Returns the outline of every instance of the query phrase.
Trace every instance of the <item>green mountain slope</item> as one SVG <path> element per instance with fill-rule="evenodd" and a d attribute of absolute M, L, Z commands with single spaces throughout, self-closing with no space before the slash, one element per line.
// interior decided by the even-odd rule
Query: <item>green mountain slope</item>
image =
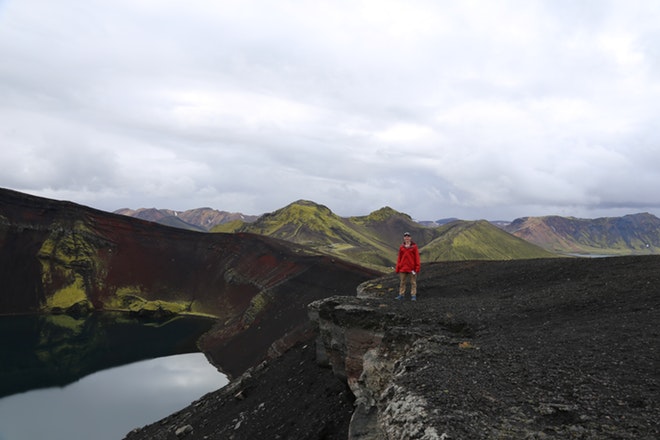
<path fill-rule="evenodd" d="M 246 222 L 239 220 L 233 220 L 228 222 L 216 225 L 211 228 L 208 232 L 215 233 L 232 233 L 236 232 L 241 229 L 241 228 Z"/>
<path fill-rule="evenodd" d="M 307 246 L 318 252 L 383 271 L 390 271 L 395 263 L 403 232 L 409 231 L 419 247 L 423 262 L 475 259 L 490 259 L 497 260 L 550 257 L 557 256 L 509 234 L 485 221 L 475 222 L 458 221 L 441 227 L 427 227 L 416 222 L 408 215 L 387 207 L 382 208 L 366 216 L 342 218 L 333 213 L 329 208 L 310 201 L 300 200 L 272 213 L 266 214 L 253 223 L 236 225 L 234 231 L 265 235 Z M 224 228 L 223 232 L 231 232 Z"/>
<path fill-rule="evenodd" d="M 478 221 L 455 221 L 437 228 L 438 237 L 420 250 L 422 261 L 485 260 L 498 260 L 544 258 L 556 257 L 557 255 L 503 231 L 485 220 Z"/>
<path fill-rule="evenodd" d="M 364 229 L 365 233 L 371 236 L 376 240 L 382 241 L 388 247 L 398 247 L 402 240 L 402 234 L 407 231 L 411 233 L 415 241 L 419 246 L 423 246 L 432 241 L 437 235 L 436 229 L 427 227 L 415 221 L 408 215 L 397 211 L 389 207 L 385 207 L 371 213 L 367 216 L 351 217 L 349 219 L 351 223 Z"/>
<path fill-rule="evenodd" d="M 353 239 L 350 229 L 346 224 L 345 220 L 336 215 L 327 207 L 308 201 L 300 200 L 274 212 L 263 215 L 255 223 L 242 227 L 241 232 L 250 232 L 282 239 L 302 244 L 316 245 L 333 243 L 340 239 L 349 241 Z"/>
<path fill-rule="evenodd" d="M 385 267 L 391 266 L 394 256 L 392 247 L 367 228 L 346 218 L 339 217 L 328 208 L 310 201 L 300 200 L 271 213 L 265 214 L 253 223 L 245 223 L 235 231 L 259 234 L 282 239 L 309 247 L 320 253 L 327 254 L 366 266 L 381 270 Z"/>
<path fill-rule="evenodd" d="M 593 219 L 580 219 L 572 217 L 549 216 L 541 217 L 528 217 L 517 219 L 506 227 L 507 232 L 550 251 L 558 253 L 577 254 L 627 255 L 636 254 L 655 254 L 660 253 L 660 219 L 648 213 L 640 213 L 621 217 L 609 217 Z"/>

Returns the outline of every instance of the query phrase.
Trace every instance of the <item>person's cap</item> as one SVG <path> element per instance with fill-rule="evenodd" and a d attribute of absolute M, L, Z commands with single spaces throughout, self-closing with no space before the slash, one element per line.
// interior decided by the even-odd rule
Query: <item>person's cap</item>
<path fill-rule="evenodd" d="M 403 236 L 410 236 L 410 233 L 408 232 L 404 232 Z"/>

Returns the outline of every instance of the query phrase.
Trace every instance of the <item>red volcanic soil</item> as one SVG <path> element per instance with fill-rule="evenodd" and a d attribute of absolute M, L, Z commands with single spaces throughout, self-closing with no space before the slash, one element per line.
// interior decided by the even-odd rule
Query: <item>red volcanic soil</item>
<path fill-rule="evenodd" d="M 0 314 L 34 313 L 39 311 L 47 296 L 72 282 L 72 272 L 83 278 L 88 298 L 99 311 L 122 287 L 139 288 L 139 296 L 147 300 L 184 301 L 194 310 L 214 314 L 219 318 L 219 325 L 202 341 L 202 348 L 218 367 L 230 375 L 243 371 L 266 357 L 271 344 L 283 336 L 295 339 L 307 323 L 305 305 L 312 301 L 342 292 L 353 291 L 360 282 L 376 276 L 376 272 L 312 253 L 305 248 L 283 241 L 251 234 L 217 234 L 193 232 L 84 207 L 76 204 L 35 197 L 8 190 L 0 190 L 0 284 L 4 288 L 0 298 Z M 47 239 L 55 243 L 70 261 L 63 261 L 54 255 L 39 255 L 42 245 Z M 43 282 L 42 265 L 51 266 L 52 279 Z"/>

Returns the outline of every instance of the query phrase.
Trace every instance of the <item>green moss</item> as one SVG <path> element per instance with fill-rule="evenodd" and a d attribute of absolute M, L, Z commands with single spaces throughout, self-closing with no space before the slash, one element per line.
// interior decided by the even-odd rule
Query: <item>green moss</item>
<path fill-rule="evenodd" d="M 42 283 L 47 299 L 45 308 L 59 307 L 66 308 L 86 298 L 91 290 L 100 287 L 88 283 L 101 283 L 105 272 L 104 264 L 98 256 L 99 248 L 110 245 L 101 239 L 82 221 L 76 221 L 72 225 L 65 222 L 52 224 L 49 236 L 43 242 L 37 254 L 41 265 L 41 275 Z"/>
<path fill-rule="evenodd" d="M 204 307 L 204 304 L 199 301 L 194 301 L 188 304 L 188 309 L 187 313 L 198 316 L 204 316 L 214 318 L 218 316 L 209 312 L 208 308 Z"/>
<path fill-rule="evenodd" d="M 233 233 L 239 231 L 246 223 L 241 220 L 237 219 L 226 223 L 219 224 L 210 229 L 210 232 L 215 233 Z"/>
<path fill-rule="evenodd" d="M 118 289 L 113 297 L 110 298 L 106 303 L 107 308 L 137 312 L 143 311 L 150 312 L 161 311 L 173 314 L 178 314 L 188 312 L 190 308 L 190 302 L 180 301 L 148 300 L 140 296 L 143 292 L 139 286 L 125 286 Z"/>
<path fill-rule="evenodd" d="M 183 314 L 210 317 L 215 317 L 215 315 L 208 312 L 199 301 L 176 301 L 154 300 L 148 300 L 143 297 L 144 292 L 140 286 L 125 286 L 118 289 L 115 294 L 108 299 L 105 304 L 106 309 L 129 311 L 136 313 L 156 314 L 161 313 L 167 315 L 179 315 Z M 180 297 L 186 297 L 182 293 Z"/>
<path fill-rule="evenodd" d="M 253 297 L 247 310 L 244 312 L 242 322 L 247 326 L 251 325 L 259 314 L 266 310 L 266 309 L 273 299 L 273 294 L 269 291 L 262 291 Z"/>
<path fill-rule="evenodd" d="M 54 260 L 61 264 L 69 265 L 76 264 L 81 265 L 90 262 L 96 254 L 96 248 L 88 238 L 94 235 L 82 221 L 78 221 L 71 227 L 54 225 L 53 230 L 50 235 L 43 243 L 38 253 L 39 257 Z"/>
<path fill-rule="evenodd" d="M 117 289 L 114 295 L 113 295 L 107 299 L 104 305 L 106 309 L 130 310 L 133 306 L 137 307 L 147 301 L 141 297 L 142 291 L 139 286 L 125 286 Z"/>
<path fill-rule="evenodd" d="M 137 296 L 137 295 L 142 293 L 142 288 L 139 286 L 124 286 L 117 289 L 116 294 L 118 296 Z"/>
<path fill-rule="evenodd" d="M 83 278 L 76 274 L 73 283 L 58 290 L 50 297 L 47 298 L 46 303 L 46 308 L 50 310 L 56 308 L 67 309 L 77 303 L 88 300 L 87 299 Z"/>
<path fill-rule="evenodd" d="M 165 311 L 173 314 L 177 314 L 188 311 L 188 302 L 178 302 L 158 300 L 153 301 L 147 301 L 142 305 L 141 310 L 152 311 Z"/>

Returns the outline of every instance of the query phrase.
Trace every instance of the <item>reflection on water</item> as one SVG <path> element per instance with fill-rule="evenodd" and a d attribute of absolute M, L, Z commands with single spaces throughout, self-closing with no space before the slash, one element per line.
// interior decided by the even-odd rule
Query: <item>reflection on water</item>
<path fill-rule="evenodd" d="M 66 315 L 20 316 L 0 317 L 0 397 L 34 389 L 56 386 L 63 386 L 94 372 L 142 360 L 197 351 L 196 342 L 200 335 L 209 330 L 214 321 L 210 319 L 197 317 L 180 317 L 166 321 L 150 321 L 136 318 L 124 313 L 109 313 L 105 312 L 77 318 Z"/>
<path fill-rule="evenodd" d="M 95 373 L 63 388 L 50 388 L 31 391 L 0 399 L 0 440 L 31 440 L 38 439 L 61 440 L 87 439 L 104 440 L 120 440 L 133 429 L 156 421 L 186 406 L 206 393 L 217 389 L 227 384 L 227 379 L 208 363 L 204 355 L 200 353 L 192 353 L 139 362 Z"/>
<path fill-rule="evenodd" d="M 226 378 L 213 367 L 197 349 L 196 340 L 215 323 L 212 319 L 197 317 L 179 317 L 169 320 L 147 320 L 122 313 L 103 312 L 81 317 L 58 315 L 0 317 L 0 440 L 33 440 L 38 439 L 61 440 L 118 440 L 133 429 L 154 422 L 183 407 L 210 391 L 226 385 Z"/>

